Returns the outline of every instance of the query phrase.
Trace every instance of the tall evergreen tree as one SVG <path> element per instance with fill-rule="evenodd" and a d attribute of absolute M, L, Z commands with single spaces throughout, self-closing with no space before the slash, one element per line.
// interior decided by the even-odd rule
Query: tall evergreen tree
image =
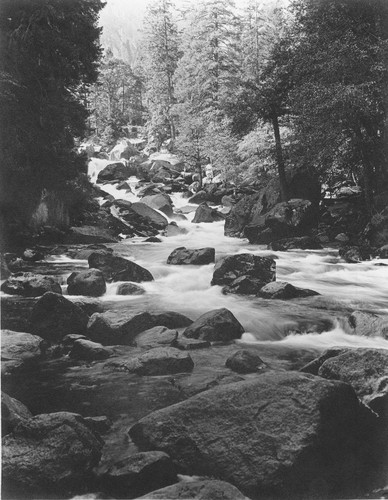
<path fill-rule="evenodd" d="M 282 63 L 285 56 L 282 39 L 285 29 L 286 22 L 282 9 L 278 7 L 269 9 L 259 6 L 257 0 L 250 0 L 244 17 L 243 46 L 244 61 L 242 68 L 241 83 L 237 97 L 234 130 L 241 132 L 250 132 L 262 121 L 271 125 L 275 144 L 274 148 L 282 201 L 288 198 L 284 155 L 281 141 L 280 124 L 279 120 L 288 111 L 286 101 L 291 82 L 290 75 Z"/>
<path fill-rule="evenodd" d="M 40 197 L 43 188 L 65 191 L 68 184 L 86 167 L 84 161 L 76 156 L 73 137 L 82 136 L 85 130 L 87 113 L 84 104 L 87 86 L 96 81 L 98 60 L 100 55 L 99 38 L 100 30 L 97 26 L 98 14 L 103 5 L 102 0 L 73 0 L 66 2 L 59 0 L 3 0 L 0 4 L 0 43 L 2 54 L 0 65 L 2 122 L 1 129 L 1 191 L 2 211 L 5 218 L 14 217 L 17 210 L 21 219 L 28 221 L 32 211 Z"/>
<path fill-rule="evenodd" d="M 201 2 L 190 8 L 186 13 L 186 24 L 182 34 L 182 56 L 179 62 L 175 76 L 177 104 L 174 109 L 176 114 L 179 133 L 177 143 L 180 148 L 189 142 L 190 130 L 197 130 L 196 137 L 201 137 L 202 150 L 203 152 L 201 161 L 211 161 L 215 166 L 224 168 L 225 164 L 219 165 L 221 158 L 232 158 L 226 154 L 221 154 L 221 144 L 227 142 L 226 137 L 231 139 L 230 123 L 227 119 L 237 80 L 239 64 L 238 44 L 239 32 L 238 20 L 233 10 L 233 1 L 210 0 Z M 210 140 L 209 134 L 215 134 L 217 130 L 218 139 Z"/>
<path fill-rule="evenodd" d="M 145 83 L 145 97 L 146 105 L 149 111 L 149 130 L 151 135 L 158 138 L 159 144 L 168 137 L 175 138 L 176 128 L 172 112 L 172 107 L 175 101 L 174 86 L 173 79 L 179 57 L 178 46 L 178 30 L 173 18 L 173 7 L 170 0 L 155 0 L 147 9 L 144 26 L 143 70 Z"/>
<path fill-rule="evenodd" d="M 386 132 L 386 104 L 388 100 L 388 4 L 383 0 L 299 0 L 294 3 L 295 13 L 294 31 L 289 44 L 292 51 L 288 64 L 292 65 L 295 85 L 291 95 L 291 103 L 296 116 L 297 136 L 298 142 L 303 146 L 300 150 L 306 160 L 315 164 L 326 177 L 334 165 L 339 169 L 351 170 L 363 180 L 366 205 L 370 213 L 373 207 L 373 192 L 387 179 Z"/>

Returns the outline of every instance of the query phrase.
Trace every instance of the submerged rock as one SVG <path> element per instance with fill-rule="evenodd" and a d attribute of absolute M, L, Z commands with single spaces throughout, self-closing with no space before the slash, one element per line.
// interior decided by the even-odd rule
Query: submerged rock
<path fill-rule="evenodd" d="M 211 342 L 218 341 L 224 342 L 240 338 L 244 332 L 244 328 L 242 326 L 232 313 L 227 308 L 220 308 L 222 309 L 213 310 L 206 313 L 201 316 L 190 325 L 183 333 L 185 337 L 211 341 Z"/>
<path fill-rule="evenodd" d="M 188 249 L 184 247 L 179 247 L 174 250 L 169 256 L 167 260 L 167 264 L 180 265 L 206 265 L 215 262 L 215 249 L 210 247 L 198 249 Z"/>
<path fill-rule="evenodd" d="M 102 271 L 104 276 L 107 281 L 131 281 L 136 282 L 149 281 L 153 281 L 153 276 L 148 270 L 129 260 L 106 251 L 102 250 L 102 251 L 93 252 L 88 259 L 89 267 L 99 269 Z"/>
<path fill-rule="evenodd" d="M 52 343 L 58 342 L 64 337 L 69 334 L 85 334 L 88 321 L 88 317 L 84 311 L 78 306 L 62 296 L 51 292 L 47 292 L 37 301 L 32 310 L 30 318 L 31 329 L 32 333 L 38 335 L 44 339 Z"/>
<path fill-rule="evenodd" d="M 369 472 L 376 466 L 371 462 L 370 425 L 377 419 L 369 410 L 361 406 L 351 387 L 343 382 L 326 380 L 315 376 L 293 372 L 271 372 L 259 376 L 252 380 L 218 387 L 207 391 L 182 402 L 147 415 L 129 430 L 130 437 L 141 450 L 157 449 L 168 453 L 181 470 L 191 474 L 205 474 L 223 480 L 229 480 L 246 494 L 255 498 L 266 496 L 294 498 L 301 496 L 310 498 L 336 496 L 354 491 L 366 484 Z"/>
<path fill-rule="evenodd" d="M 194 367 L 194 362 L 189 354 L 173 347 L 156 347 L 158 348 L 153 348 L 141 355 L 130 359 L 124 362 L 120 362 L 119 367 L 120 368 L 139 375 L 154 376 L 166 375 L 192 371 Z M 112 363 L 113 367 L 115 364 L 113 361 Z"/>
<path fill-rule="evenodd" d="M 67 280 L 68 288 L 67 290 L 69 295 L 83 295 L 97 297 L 103 295 L 106 291 L 106 285 L 104 277 L 102 271 L 98 269 L 91 269 L 84 271 L 79 272 L 75 272 L 70 275 Z"/>
<path fill-rule="evenodd" d="M 21 421 L 14 431 L 3 438 L 2 449 L 3 494 L 8 498 L 49 498 L 66 497 L 85 490 L 92 475 L 92 471 L 101 457 L 102 441 L 89 429 L 80 415 L 65 412 L 38 415 L 29 419 Z"/>
<path fill-rule="evenodd" d="M 138 500 L 167 500 L 248 500 L 236 487 L 231 484 L 224 481 L 205 479 L 195 479 L 189 481 L 185 480 L 170 486 L 151 492 L 144 496 L 138 498 Z"/>
<path fill-rule="evenodd" d="M 29 272 L 21 272 L 11 275 L 1 286 L 1 291 L 8 294 L 14 295 L 18 295 L 26 297 L 36 297 L 41 296 L 47 292 L 52 292 L 62 294 L 61 286 L 59 284 L 52 276 L 36 275 Z"/>

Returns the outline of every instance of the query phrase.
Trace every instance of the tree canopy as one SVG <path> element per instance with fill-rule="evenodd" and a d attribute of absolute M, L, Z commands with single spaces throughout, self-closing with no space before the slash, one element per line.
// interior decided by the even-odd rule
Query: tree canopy
<path fill-rule="evenodd" d="M 2 121 L 1 132 L 1 195 L 3 216 L 11 216 L 10 211 L 19 208 L 21 218 L 27 220 L 40 197 L 43 189 L 60 189 L 65 192 L 67 187 L 85 168 L 85 161 L 76 154 L 74 138 L 82 136 L 85 132 L 87 113 L 85 105 L 86 88 L 96 81 L 100 54 L 98 14 L 103 5 L 102 0 L 3 0 L 0 5 L 0 43 L 2 52 L 0 64 Z"/>

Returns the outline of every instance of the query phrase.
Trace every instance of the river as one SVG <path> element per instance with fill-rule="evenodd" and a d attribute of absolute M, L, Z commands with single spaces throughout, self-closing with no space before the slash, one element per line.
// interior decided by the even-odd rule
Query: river
<path fill-rule="evenodd" d="M 224 237 L 223 222 L 192 224 L 196 205 L 192 205 L 193 212 L 186 214 L 188 220 L 177 222 L 187 233 L 174 236 L 160 236 L 162 243 L 144 243 L 144 238 L 138 237 L 127 239 L 114 246 L 116 252 L 146 268 L 153 274 L 155 281 L 142 284 L 147 293 L 141 296 L 120 296 L 115 294 L 119 283 L 110 284 L 101 300 L 110 303 L 112 307 L 124 307 L 140 311 L 149 310 L 173 310 L 185 314 L 194 319 L 209 310 L 225 307 L 231 310 L 247 331 L 241 341 L 248 343 L 280 343 L 291 346 L 321 349 L 341 345 L 388 348 L 388 341 L 380 337 L 370 338 L 351 335 L 343 318 L 352 310 L 362 310 L 388 316 L 388 260 L 375 260 L 354 264 L 347 264 L 338 255 L 338 251 L 329 248 L 311 251 L 301 250 L 282 252 L 269 251 L 263 246 L 249 244 L 247 240 Z M 173 249 L 184 246 L 190 248 L 214 247 L 216 251 L 216 260 L 227 254 L 250 253 L 263 256 L 273 256 L 276 260 L 277 280 L 289 282 L 296 286 L 316 290 L 321 296 L 290 301 L 268 300 L 252 297 L 221 294 L 221 287 L 210 285 L 214 266 L 175 266 L 166 264 L 167 258 Z M 129 181 L 133 193 L 118 191 L 114 185 L 106 184 L 102 187 L 116 198 L 137 201 L 136 190 L 137 179 L 133 176 Z M 94 182 L 99 171 L 107 165 L 108 161 L 93 159 L 89 165 L 89 175 Z M 187 199 L 175 193 L 172 197 L 175 208 L 188 207 Z M 80 265 L 88 263 L 79 261 Z"/>

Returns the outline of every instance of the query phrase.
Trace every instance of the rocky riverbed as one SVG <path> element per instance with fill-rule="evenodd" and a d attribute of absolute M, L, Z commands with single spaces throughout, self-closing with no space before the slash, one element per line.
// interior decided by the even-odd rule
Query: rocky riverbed
<path fill-rule="evenodd" d="M 106 160 L 93 160 L 90 173 L 97 185 L 100 204 L 116 222 L 116 233 L 106 226 L 75 228 L 68 242 L 33 249 L 26 254 L 6 257 L 11 274 L 2 284 L 2 364 L 3 498 L 179 498 L 217 499 L 382 498 L 387 484 L 388 430 L 388 260 L 379 258 L 353 263 L 313 235 L 317 248 L 299 240 L 299 248 L 263 244 L 262 238 L 279 233 L 281 214 L 287 209 L 299 214 L 288 228 L 287 241 L 296 237 L 301 226 L 310 224 L 313 209 L 305 202 L 277 209 L 264 219 L 257 212 L 254 227 L 246 217 L 247 239 L 231 237 L 228 232 L 242 224 L 238 205 L 228 206 L 228 193 L 213 193 L 213 201 L 188 198 L 184 175 L 160 165 L 152 180 L 140 183 L 126 165 L 106 168 Z M 117 228 L 130 238 L 119 240 Z"/>

